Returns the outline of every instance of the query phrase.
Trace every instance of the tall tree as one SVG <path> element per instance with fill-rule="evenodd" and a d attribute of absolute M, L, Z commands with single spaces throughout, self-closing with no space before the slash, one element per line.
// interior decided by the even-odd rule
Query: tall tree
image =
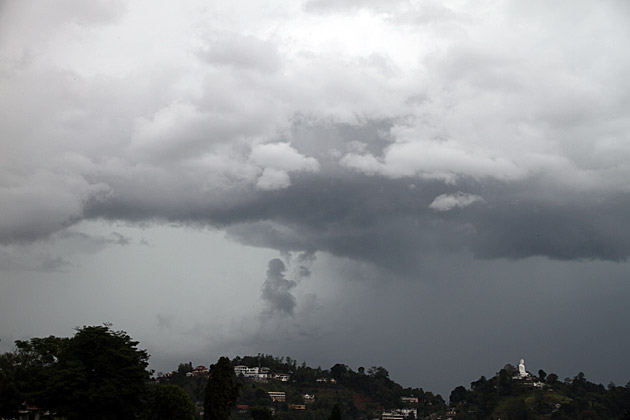
<path fill-rule="evenodd" d="M 162 385 L 158 384 L 151 389 L 147 403 L 147 408 L 142 416 L 142 420 L 194 420 L 195 416 L 195 406 L 186 392 L 180 387 L 173 385 Z"/>
<path fill-rule="evenodd" d="M 149 374 L 146 369 L 149 357 L 146 351 L 137 349 L 138 342 L 133 341 L 124 331 L 112 331 L 108 325 L 80 327 L 72 338 L 47 337 L 16 341 L 16 351 L 1 358 L 0 388 L 7 389 L 7 395 L 14 400 L 17 393 L 21 403 L 25 401 L 71 420 L 88 418 L 96 420 L 134 419 L 142 408 L 142 400 Z M 0 403 L 0 417 L 14 409 L 14 401 L 5 406 Z"/>
<path fill-rule="evenodd" d="M 60 352 L 58 361 L 52 373 L 50 391 L 56 400 L 57 410 L 66 416 L 68 420 L 90 418 L 95 420 L 134 419 L 142 408 L 142 399 L 150 373 L 146 370 L 148 363 L 148 355 L 145 350 L 141 350 L 136 347 L 139 342 L 133 341 L 124 331 L 114 331 L 106 326 L 88 326 L 78 329 L 75 335 Z"/>
<path fill-rule="evenodd" d="M 231 410 L 234 406 L 238 397 L 240 388 L 239 384 L 235 384 L 235 376 L 233 367 L 230 361 L 227 357 L 222 357 L 215 363 L 210 366 L 204 402 L 204 419 L 209 420 L 228 420 L 231 415 Z"/>
<path fill-rule="evenodd" d="M 335 403 L 332 408 L 330 416 L 329 415 L 328 420 L 342 420 L 341 412 L 340 407 L 338 403 Z"/>

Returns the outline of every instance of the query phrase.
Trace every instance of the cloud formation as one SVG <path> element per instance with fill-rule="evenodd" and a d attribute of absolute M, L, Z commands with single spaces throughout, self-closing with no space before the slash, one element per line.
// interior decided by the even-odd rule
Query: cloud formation
<path fill-rule="evenodd" d="M 464 208 L 476 202 L 483 201 L 483 198 L 477 195 L 464 193 L 459 191 L 454 194 L 442 194 L 437 197 L 429 204 L 429 208 L 438 211 L 442 212 L 451 210 L 455 208 Z"/>
<path fill-rule="evenodd" d="M 583 4 L 570 12 L 586 22 L 567 39 L 563 27 L 550 24 L 554 12 L 547 5 L 536 10 L 507 2 L 492 6 L 450 8 L 436 1 L 421 5 L 402 1 L 384 8 L 373 2 L 308 1 L 299 8 L 282 11 L 292 18 L 272 34 L 268 29 L 278 16 L 263 13 L 247 33 L 225 21 L 209 30 L 204 20 L 184 21 L 174 12 L 171 43 L 137 61 L 131 54 L 148 42 L 144 34 L 128 33 L 137 43 L 119 51 L 119 66 L 95 58 L 98 70 L 80 56 L 90 48 L 107 44 L 112 33 L 129 29 L 120 17 L 152 19 L 133 8 L 125 9 L 115 2 L 103 2 L 79 20 L 99 24 L 100 32 L 91 35 L 86 27 L 53 24 L 59 15 L 49 16 L 47 48 L 22 38 L 28 15 L 26 6 L 5 6 L 16 21 L 3 26 L 1 88 L 5 98 L 1 120 L 3 131 L 0 243 L 39 241 L 84 219 L 170 222 L 221 227 L 244 243 L 291 251 L 320 250 L 383 266 L 393 256 L 380 246 L 401 240 L 394 248 L 401 261 L 417 261 L 416 254 L 432 248 L 465 249 L 485 258 L 542 256 L 565 259 L 626 259 L 630 253 L 627 211 L 630 170 L 627 160 L 628 106 L 625 72 L 630 62 L 628 54 L 614 46 L 626 39 L 627 30 L 614 1 L 592 15 Z M 410 21 L 401 29 L 393 23 L 412 12 L 435 24 Z M 520 230 L 522 225 L 556 239 L 545 243 Z M 366 51 L 356 40 L 382 36 Z M 299 24 L 318 31 L 317 41 L 308 37 Z M 594 214 L 608 214 L 607 222 L 592 222 Z M 193 32 L 176 32 L 178 28 L 192 24 Z M 356 31 L 336 31 L 346 24 Z M 331 45 L 328 33 L 335 33 L 336 43 Z M 418 38 L 428 40 L 416 48 Z M 603 19 L 607 29 L 597 29 Z"/>
<path fill-rule="evenodd" d="M 296 281 L 286 279 L 285 274 L 286 268 L 284 262 L 280 259 L 276 258 L 269 261 L 266 275 L 266 279 L 262 286 L 262 292 L 261 297 L 265 303 L 266 307 L 262 314 L 263 316 L 268 317 L 277 313 L 283 315 L 288 315 L 293 316 L 296 305 L 296 300 L 291 291 L 297 285 Z"/>

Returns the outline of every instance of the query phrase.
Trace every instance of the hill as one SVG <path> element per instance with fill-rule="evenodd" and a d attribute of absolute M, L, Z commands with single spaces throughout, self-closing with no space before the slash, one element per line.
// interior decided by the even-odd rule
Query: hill
<path fill-rule="evenodd" d="M 270 355 L 260 354 L 256 356 L 235 357 L 232 361 L 236 375 L 236 380 L 242 387 L 234 413 L 235 418 L 243 420 L 248 419 L 319 420 L 328 418 L 335 403 L 339 405 L 344 419 L 365 420 L 369 419 L 400 420 L 417 418 L 428 419 L 478 420 L 485 419 L 521 420 L 572 419 L 630 419 L 630 383 L 623 387 L 610 384 L 606 387 L 589 382 L 582 373 L 561 382 L 555 374 L 547 374 L 541 369 L 537 375 L 520 375 L 517 368 L 508 364 L 490 379 L 483 377 L 471 383 L 470 387 L 458 386 L 450 394 L 448 404 L 441 396 L 419 388 L 404 388 L 389 378 L 389 372 L 384 367 L 359 368 L 356 372 L 346 365 L 336 364 L 329 369 L 313 368 L 303 363 L 299 365 L 290 358 L 277 358 Z M 180 385 L 201 408 L 207 372 L 203 366 L 195 368 L 189 363 L 180 365 L 177 371 L 159 377 L 158 382 Z"/>

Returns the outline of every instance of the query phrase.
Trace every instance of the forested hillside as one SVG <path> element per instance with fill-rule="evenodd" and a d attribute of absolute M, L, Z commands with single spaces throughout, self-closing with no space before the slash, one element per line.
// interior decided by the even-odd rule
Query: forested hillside
<path fill-rule="evenodd" d="M 388 419 L 392 420 L 409 418 L 462 419 L 542 420 L 547 419 L 630 419 L 630 385 L 618 386 L 611 383 L 607 387 L 588 381 L 583 373 L 560 381 L 556 375 L 539 370 L 538 375 L 528 374 L 524 378 L 519 377 L 517 368 L 508 363 L 491 378 L 481 377 L 468 387 L 458 386 L 451 393 L 448 400 L 420 388 L 404 388 L 390 379 L 388 371 L 384 367 L 358 368 L 356 372 L 344 364 L 336 364 L 329 369 L 313 368 L 303 363 L 299 365 L 290 358 L 277 358 L 270 355 L 260 354 L 256 356 L 237 357 L 232 360 L 233 367 L 259 368 L 268 378 L 238 376 L 234 379 L 242 386 L 233 415 L 240 419 L 327 419 L 336 403 L 340 406 L 343 419 Z M 184 388 L 199 405 L 202 400 L 206 376 L 192 374 L 192 364 L 181 364 L 177 372 L 159 379 L 163 382 L 176 384 Z M 273 401 L 269 393 L 284 393 L 285 401 Z M 288 374 L 288 380 L 273 379 L 274 374 Z"/>
<path fill-rule="evenodd" d="M 15 350 L 0 355 L 0 418 L 16 419 L 37 416 L 42 419 L 94 419 L 189 420 L 200 418 L 227 420 L 231 417 L 241 420 L 373 420 L 451 419 L 456 420 L 567 420 L 630 419 L 630 383 L 622 387 L 611 383 L 605 386 L 588 381 L 583 373 L 561 381 L 556 374 L 539 370 L 537 374 L 527 373 L 522 360 L 518 369 L 508 363 L 491 378 L 481 377 L 467 386 L 457 386 L 450 394 L 448 400 L 421 388 L 404 388 L 392 380 L 384 367 L 359 368 L 355 371 L 345 364 L 336 364 L 329 369 L 313 368 L 290 358 L 279 358 L 264 354 L 229 359 L 224 357 L 210 366 L 194 366 L 191 362 L 179 364 L 177 370 L 153 377 L 147 368 L 149 355 L 123 331 L 115 331 L 105 325 L 78 328 L 76 334 L 71 338 L 48 337 L 17 341 Z M 209 415 L 209 409 L 223 414 Z"/>

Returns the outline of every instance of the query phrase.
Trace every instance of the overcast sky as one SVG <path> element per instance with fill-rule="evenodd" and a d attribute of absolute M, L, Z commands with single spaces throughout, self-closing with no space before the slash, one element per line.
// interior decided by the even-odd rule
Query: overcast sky
<path fill-rule="evenodd" d="M 562 378 L 582 372 L 595 382 L 624 384 L 630 380 L 630 51 L 630 3 L 626 1 L 307 0 L 303 1 L 220 0 L 214 1 L 94 0 L 0 1 L 0 351 L 9 351 L 15 338 L 73 334 L 73 327 L 111 322 L 141 342 L 157 372 L 175 369 L 179 362 L 212 363 L 221 355 L 273 353 L 327 369 L 339 361 L 353 367 L 383 365 L 395 381 L 444 394 L 523 358 L 529 371 L 555 372 Z"/>

